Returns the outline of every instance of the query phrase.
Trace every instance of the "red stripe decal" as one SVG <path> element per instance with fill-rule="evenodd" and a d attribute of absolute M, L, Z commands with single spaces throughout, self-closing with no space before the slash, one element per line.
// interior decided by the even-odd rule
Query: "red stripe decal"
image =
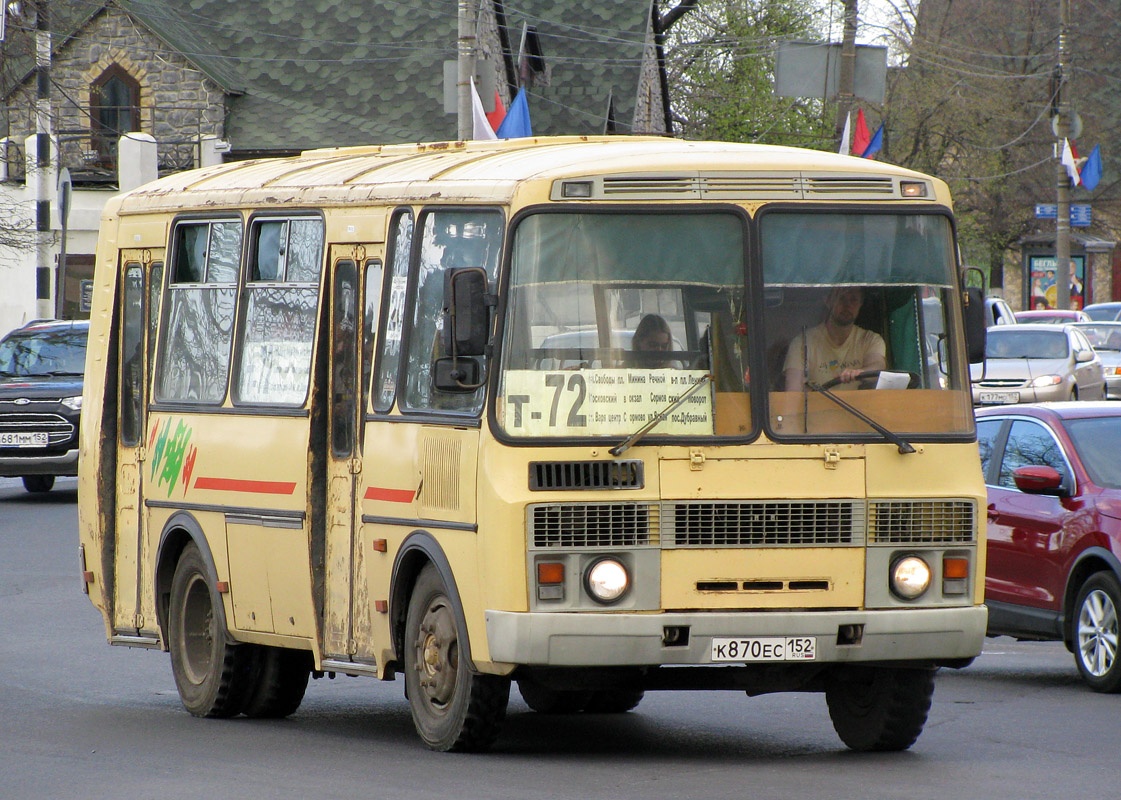
<path fill-rule="evenodd" d="M 247 493 L 289 495 L 293 494 L 296 486 L 296 482 L 261 481 L 199 476 L 195 481 L 194 488 Z"/>
<path fill-rule="evenodd" d="M 363 498 L 369 500 L 378 500 L 399 503 L 411 503 L 415 496 L 415 490 L 399 489 L 395 489 L 380 487 L 368 487 Z"/>

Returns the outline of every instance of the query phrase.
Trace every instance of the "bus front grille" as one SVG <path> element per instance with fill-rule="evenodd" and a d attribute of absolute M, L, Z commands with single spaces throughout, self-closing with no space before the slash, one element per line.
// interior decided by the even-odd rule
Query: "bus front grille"
<path fill-rule="evenodd" d="M 673 547 L 738 547 L 835 546 L 859 545 L 864 542 L 865 508 L 863 502 L 851 500 L 825 501 L 746 501 L 724 502 L 680 502 L 671 504 L 671 510 L 663 515 L 663 541 Z"/>
<path fill-rule="evenodd" d="M 963 500 L 929 500 L 917 501 L 895 500 L 870 501 L 869 522 L 869 541 L 873 544 L 884 544 L 971 543 L 975 541 L 975 503 Z"/>
<path fill-rule="evenodd" d="M 585 504 L 542 504 L 529 507 L 530 542 L 534 548 L 572 548 L 576 549 L 621 548 L 653 545 L 657 543 L 658 517 L 658 505 L 651 503 L 589 503 Z"/>
<path fill-rule="evenodd" d="M 667 501 L 660 503 L 562 503 L 530 505 L 528 509 L 529 541 L 534 549 L 591 549 L 636 547 L 689 548 L 842 547 L 873 545 L 925 545 L 968 544 L 976 542 L 975 502 L 963 499 L 915 500 L 841 500 Z"/>

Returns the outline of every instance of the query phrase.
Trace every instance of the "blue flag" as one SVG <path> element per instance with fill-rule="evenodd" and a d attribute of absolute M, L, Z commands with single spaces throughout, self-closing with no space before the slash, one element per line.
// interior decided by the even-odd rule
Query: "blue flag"
<path fill-rule="evenodd" d="M 883 132 L 883 125 L 881 124 L 875 132 L 861 156 L 865 158 L 872 158 L 882 148 Z"/>
<path fill-rule="evenodd" d="M 532 136 L 532 131 L 526 94 L 524 87 L 519 89 L 518 93 L 506 114 L 505 118 L 495 133 L 498 139 L 519 138 Z"/>
<path fill-rule="evenodd" d="M 1081 184 L 1084 188 L 1090 191 L 1096 188 L 1102 176 L 1102 166 L 1100 150 L 1100 145 L 1095 145 L 1090 155 L 1084 163 L 1080 172 Z"/>

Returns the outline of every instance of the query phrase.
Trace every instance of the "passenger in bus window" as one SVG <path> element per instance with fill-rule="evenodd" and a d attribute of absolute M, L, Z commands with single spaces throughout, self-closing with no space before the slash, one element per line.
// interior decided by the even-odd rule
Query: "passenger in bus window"
<path fill-rule="evenodd" d="M 821 385 L 838 378 L 840 389 L 858 389 L 855 379 L 862 372 L 886 369 L 886 343 L 880 335 L 854 324 L 864 302 L 864 291 L 861 287 L 843 286 L 831 290 L 825 299 L 826 315 L 824 322 L 792 338 L 784 363 L 785 387 L 787 391 L 801 391 L 805 381 Z"/>
<path fill-rule="evenodd" d="M 632 340 L 632 349 L 635 354 L 637 363 L 641 366 L 651 368 L 667 368 L 677 365 L 666 359 L 661 354 L 671 351 L 673 347 L 673 337 L 669 326 L 665 319 L 659 315 L 651 313 L 644 316 L 636 327 Z"/>

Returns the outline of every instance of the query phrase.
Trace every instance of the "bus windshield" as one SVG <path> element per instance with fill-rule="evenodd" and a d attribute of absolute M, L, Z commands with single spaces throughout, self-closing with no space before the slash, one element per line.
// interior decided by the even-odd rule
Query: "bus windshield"
<path fill-rule="evenodd" d="M 499 425 L 513 437 L 628 436 L 668 409 L 652 435 L 706 436 L 722 433 L 714 409 L 714 387 L 702 387 L 671 409 L 684 392 L 709 379 L 714 358 L 721 361 L 721 390 L 733 391 L 743 400 L 748 357 L 744 302 L 746 234 L 745 217 L 729 212 L 676 213 L 540 213 L 522 220 L 514 236 L 505 343 L 497 412 Z M 747 405 L 737 417 L 745 425 Z"/>
<path fill-rule="evenodd" d="M 896 432 L 922 435 L 971 432 L 971 402 L 959 343 L 948 338 L 955 306 L 953 242 L 949 219 L 941 214 L 768 210 L 759 217 L 763 313 L 753 315 L 745 302 L 747 237 L 744 217 L 731 211 L 681 213 L 541 213 L 525 218 L 515 231 L 497 421 L 511 437 L 628 436 L 648 425 L 651 437 L 746 436 L 758 430 L 751 401 L 752 388 L 766 396 L 768 434 L 777 439 L 847 435 L 880 438 L 861 413 Z M 861 412 L 854 414 L 818 390 L 837 391 Z M 848 393 L 861 387 L 883 391 Z"/>
<path fill-rule="evenodd" d="M 764 284 L 764 316 L 770 431 L 776 438 L 867 433 L 868 423 L 818 390 L 840 392 L 845 401 L 897 434 L 967 433 L 972 429 L 971 404 L 960 345 L 944 334 L 953 329 L 955 265 L 950 218 L 936 213 L 798 212 L 763 213 L 759 224 Z"/>

